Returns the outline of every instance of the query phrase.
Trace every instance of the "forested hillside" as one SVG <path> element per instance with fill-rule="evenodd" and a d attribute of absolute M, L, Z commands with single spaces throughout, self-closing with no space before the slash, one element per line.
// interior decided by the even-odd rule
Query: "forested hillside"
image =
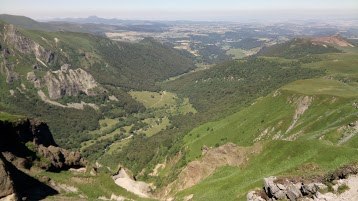
<path fill-rule="evenodd" d="M 3 110 L 16 114 L 21 114 L 46 120 L 59 144 L 68 148 L 79 148 L 79 143 L 90 138 L 85 133 L 99 127 L 98 120 L 107 117 L 115 118 L 122 117 L 145 110 L 142 104 L 133 99 L 127 92 L 134 89 L 139 90 L 158 90 L 155 83 L 183 73 L 196 68 L 188 55 L 179 51 L 163 45 L 153 39 L 146 39 L 139 43 L 131 43 L 115 42 L 105 38 L 89 34 L 58 31 L 54 32 L 35 31 L 20 29 L 12 25 L 0 22 L 0 49 L 2 53 L 0 57 L 1 68 L 0 83 L 2 87 L 0 105 Z"/>
<path fill-rule="evenodd" d="M 296 59 L 309 55 L 328 53 L 335 53 L 342 52 L 336 48 L 329 45 L 324 45 L 312 42 L 311 40 L 302 38 L 296 38 L 291 40 L 284 43 L 273 45 L 275 46 L 264 47 L 255 55 L 257 56 L 261 56 L 280 57 L 288 59 Z"/>
<path fill-rule="evenodd" d="M 300 79 L 305 79 L 323 75 L 324 72 L 320 70 L 314 70 L 302 68 L 298 62 L 280 62 L 273 60 L 258 58 L 253 59 L 227 62 L 216 66 L 208 70 L 182 77 L 172 82 L 164 84 L 166 88 L 189 98 L 196 109 L 204 113 L 211 113 L 212 116 L 223 115 L 230 111 L 232 112 L 244 106 L 251 104 L 254 99 L 265 95 L 271 91 L 292 81 Z"/>
<path fill-rule="evenodd" d="M 104 77 L 102 81 L 111 84 L 115 84 L 128 89 L 143 90 L 154 90 L 154 84 L 171 77 L 185 73 L 195 68 L 191 58 L 190 54 L 173 49 L 163 45 L 151 38 L 147 38 L 139 43 L 111 42 L 106 39 L 100 40 L 96 46 L 97 50 L 99 51 L 101 56 L 110 66 L 115 67 L 112 73 L 107 75 L 100 72 L 96 73 Z"/>

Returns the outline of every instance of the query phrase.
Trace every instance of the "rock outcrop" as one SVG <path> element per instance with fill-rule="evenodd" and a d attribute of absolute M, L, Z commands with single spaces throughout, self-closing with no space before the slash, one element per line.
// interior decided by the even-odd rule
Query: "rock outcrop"
<path fill-rule="evenodd" d="M 79 152 L 71 152 L 65 149 L 51 145 L 48 147 L 42 146 L 44 145 L 39 145 L 37 150 L 42 156 L 51 162 L 51 163 L 48 167 L 49 170 L 57 171 L 72 168 L 79 168 L 85 166 L 86 162 L 82 157 L 81 157 Z"/>
<path fill-rule="evenodd" d="M 31 54 L 35 55 L 36 59 L 40 61 L 43 65 L 47 65 L 42 61 L 46 61 L 48 63 L 52 61 L 54 57 L 54 53 L 50 51 L 44 49 L 42 46 L 30 39 L 21 34 L 16 28 L 16 27 L 10 24 L 4 26 L 4 32 L 3 34 L 5 43 L 6 43 L 13 46 L 17 51 L 23 54 Z"/>
<path fill-rule="evenodd" d="M 27 80 L 34 84 L 34 87 L 38 89 L 42 88 L 41 87 L 41 83 L 42 83 L 40 78 L 38 78 L 34 72 L 28 72 L 27 75 Z"/>
<path fill-rule="evenodd" d="M 7 196 L 14 194 L 15 192 L 13 181 L 11 178 L 11 176 L 7 166 L 6 167 L 5 159 L 2 155 L 1 153 L 0 156 L 0 199 Z"/>
<path fill-rule="evenodd" d="M 49 163 L 39 163 L 42 168 L 53 171 L 57 171 L 65 169 L 82 167 L 86 165 L 86 161 L 80 156 L 79 152 L 71 152 L 65 149 L 58 147 L 54 140 L 50 131 L 46 123 L 35 120 L 25 119 L 23 120 L 19 120 L 15 122 L 6 122 L 0 121 L 0 129 L 2 133 L 0 143 L 0 151 L 5 153 L 11 161 L 19 161 L 18 158 L 28 158 L 25 156 L 30 156 L 37 152 L 43 157 L 47 159 Z M 28 145 L 29 142 L 32 144 L 29 150 Z M 31 163 L 34 161 L 27 161 Z"/>
<path fill-rule="evenodd" d="M 9 83 L 10 83 L 18 79 L 18 73 L 15 72 L 15 65 L 12 65 L 14 64 L 7 62 L 6 60 L 1 63 L 0 64 L 0 73 L 4 75 L 5 75 L 6 79 L 6 82 Z"/>
<path fill-rule="evenodd" d="M 27 174 L 33 170 L 33 168 L 39 170 L 39 168 L 49 171 L 55 171 L 55 172 L 72 168 L 79 168 L 83 167 L 88 163 L 81 157 L 79 152 L 74 152 L 58 147 L 54 140 L 50 131 L 46 123 L 40 121 L 27 119 L 20 119 L 14 122 L 0 121 L 0 199 L 11 200 L 17 200 L 17 195 L 24 195 L 34 200 L 38 200 L 42 199 L 48 195 L 53 195 L 58 192 L 42 181 L 37 180 Z"/>
<path fill-rule="evenodd" d="M 48 71 L 44 77 L 44 83 L 48 90 L 49 98 L 54 100 L 61 98 L 65 96 L 76 96 L 81 93 L 85 93 L 87 95 L 95 95 L 93 89 L 99 85 L 94 79 L 91 74 L 80 68 L 74 69 L 69 69 L 70 65 L 66 64 L 61 67 L 60 71 L 52 72 Z"/>
<path fill-rule="evenodd" d="M 309 196 L 309 198 L 317 194 L 322 190 L 326 190 L 329 188 L 325 184 L 318 182 L 314 183 L 310 183 L 294 182 L 287 180 L 282 180 L 278 181 L 276 177 L 269 177 L 264 179 L 264 195 L 265 199 L 261 196 L 259 196 L 257 192 L 253 191 L 249 192 L 247 196 L 247 201 L 261 200 L 283 200 L 288 199 L 294 201 L 298 200 L 305 196 Z"/>
<path fill-rule="evenodd" d="M 247 201 L 280 200 L 287 200 L 294 201 L 298 200 L 327 201 L 350 200 L 356 200 L 350 198 L 354 197 L 354 198 L 358 197 L 358 165 L 351 165 L 349 166 L 345 166 L 338 169 L 334 172 L 328 174 L 323 177 L 318 177 L 309 181 L 298 179 L 287 179 L 272 177 L 264 178 L 264 185 L 263 189 L 258 189 L 254 191 L 250 191 L 247 195 Z M 347 192 L 343 192 L 342 189 L 347 189 Z"/>

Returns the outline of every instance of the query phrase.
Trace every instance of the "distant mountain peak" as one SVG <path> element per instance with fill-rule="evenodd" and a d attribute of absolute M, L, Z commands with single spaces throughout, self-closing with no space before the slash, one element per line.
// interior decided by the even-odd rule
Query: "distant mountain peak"
<path fill-rule="evenodd" d="M 100 19 L 100 18 L 94 15 L 93 16 L 89 16 L 88 19 Z"/>

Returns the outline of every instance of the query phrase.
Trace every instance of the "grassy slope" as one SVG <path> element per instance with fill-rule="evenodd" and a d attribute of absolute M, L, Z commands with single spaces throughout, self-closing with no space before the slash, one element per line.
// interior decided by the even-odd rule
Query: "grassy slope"
<path fill-rule="evenodd" d="M 185 195 L 194 194 L 193 200 L 246 200 L 246 196 L 247 192 L 255 187 L 261 187 L 263 182 L 262 179 L 272 175 L 298 175 L 317 174 L 335 169 L 337 166 L 357 160 L 351 156 L 358 153 L 356 149 L 344 147 L 337 147 L 330 145 L 322 144 L 315 141 L 297 141 L 291 142 L 285 141 L 270 141 L 265 143 L 265 147 L 263 153 L 250 160 L 247 166 L 243 167 L 224 167 L 220 169 L 214 174 L 197 185 L 178 194 L 178 197 L 182 197 Z M 319 167 L 319 169 L 306 169 L 311 166 Z"/>
<path fill-rule="evenodd" d="M 155 107 L 155 108 L 162 107 L 166 105 L 174 105 L 176 96 L 175 94 L 168 92 L 163 92 L 157 93 L 159 92 L 141 91 L 130 91 L 129 94 L 144 105 L 146 108 Z"/>
<path fill-rule="evenodd" d="M 129 199 L 139 200 L 143 201 L 148 200 L 153 200 L 151 199 L 142 198 L 131 193 L 115 184 L 109 174 L 99 174 L 96 176 L 92 176 L 88 174 L 76 174 L 69 171 L 65 172 L 55 173 L 45 172 L 35 175 L 36 177 L 47 176 L 49 177 L 58 183 L 78 188 L 79 192 L 77 193 L 63 193 L 59 196 L 76 198 L 79 199 L 79 195 L 84 195 L 87 197 L 86 200 L 98 200 L 98 197 L 104 196 L 110 198 L 112 194 L 117 195 L 123 196 Z M 57 196 L 53 196 L 54 200 Z M 48 198 L 52 201 L 51 197 Z"/>
<path fill-rule="evenodd" d="M 12 121 L 17 120 L 23 118 L 25 117 L 23 116 L 10 114 L 5 112 L 1 112 L 0 110 L 0 121 Z"/>
<path fill-rule="evenodd" d="M 190 194 L 194 194 L 193 200 L 245 200 L 247 192 L 255 187 L 262 186 L 262 178 L 272 175 L 282 176 L 289 175 L 307 175 L 322 174 L 345 164 L 358 160 L 355 156 L 358 152 L 356 148 L 358 141 L 357 135 L 339 147 L 336 143 L 343 137 L 343 133 L 338 131 L 339 128 L 357 120 L 356 116 L 357 110 L 352 105 L 358 98 L 358 89 L 354 81 L 342 82 L 331 77 L 351 78 L 356 76 L 358 60 L 351 49 L 351 53 L 339 54 L 329 54 L 319 55 L 323 58 L 332 58 L 321 61 L 307 64 L 304 66 L 312 68 L 326 69 L 328 74 L 327 78 L 321 78 L 296 81 L 284 86 L 280 90 L 260 99 L 254 104 L 228 117 L 216 122 L 210 122 L 198 127 L 185 136 L 184 140 L 188 152 L 186 160 L 190 161 L 200 157 L 202 145 L 213 146 L 230 142 L 243 146 L 247 146 L 253 143 L 254 139 L 268 129 L 269 133 L 262 137 L 265 148 L 259 156 L 249 159 L 248 164 L 243 167 L 222 167 L 214 174 L 195 186 L 177 194 L 179 198 Z M 291 101 L 303 96 L 308 96 L 314 98 L 308 110 L 300 117 L 294 129 L 285 133 L 292 121 L 296 105 Z M 300 133 L 297 141 L 272 140 L 273 136 L 280 131 L 284 138 Z M 308 167 L 316 167 L 311 169 Z"/>

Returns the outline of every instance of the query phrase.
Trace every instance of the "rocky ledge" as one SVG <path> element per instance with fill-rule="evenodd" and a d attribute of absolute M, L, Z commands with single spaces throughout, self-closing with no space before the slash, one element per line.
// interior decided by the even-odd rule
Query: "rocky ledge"
<path fill-rule="evenodd" d="M 34 169 L 56 172 L 73 168 L 79 168 L 84 167 L 88 164 L 81 156 L 79 152 L 69 151 L 60 147 L 56 144 L 50 131 L 46 123 L 40 121 L 27 119 L 22 119 L 13 122 L 5 121 L 0 121 L 0 200 L 18 200 L 19 197 L 32 195 L 35 200 L 44 198 L 41 195 L 45 194 L 49 195 L 56 194 L 56 191 L 44 183 L 35 179 L 27 174 Z M 40 189 L 40 193 L 34 189 L 36 188 Z M 32 194 L 36 191 L 35 195 Z"/>
<path fill-rule="evenodd" d="M 298 200 L 311 201 L 327 201 L 352 200 L 351 197 L 358 198 L 358 165 L 351 165 L 340 168 L 334 172 L 321 177 L 314 178 L 313 180 L 308 181 L 303 179 L 283 178 L 279 178 L 272 176 L 264 179 L 264 185 L 263 189 L 257 189 L 254 191 L 250 191 L 247 195 L 247 201 L 263 201 L 286 200 L 294 201 Z"/>

